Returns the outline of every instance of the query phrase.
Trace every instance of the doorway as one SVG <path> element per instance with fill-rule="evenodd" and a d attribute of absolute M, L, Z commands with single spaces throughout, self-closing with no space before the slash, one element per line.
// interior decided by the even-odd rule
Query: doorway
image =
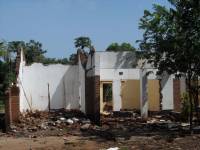
<path fill-rule="evenodd" d="M 108 81 L 104 82 L 101 82 L 100 87 L 100 111 L 103 112 L 107 111 L 108 112 L 113 110 L 113 88 L 112 81 Z"/>

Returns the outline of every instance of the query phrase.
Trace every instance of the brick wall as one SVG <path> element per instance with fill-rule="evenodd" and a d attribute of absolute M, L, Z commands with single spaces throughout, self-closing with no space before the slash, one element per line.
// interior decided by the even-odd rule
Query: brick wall
<path fill-rule="evenodd" d="M 20 113 L 19 108 L 19 88 L 15 86 L 14 86 L 10 88 L 9 87 L 7 94 L 7 98 L 5 104 L 5 121 L 7 129 L 8 129 L 10 125 L 14 122 L 17 122 L 19 118 L 19 111 Z"/>
<path fill-rule="evenodd" d="M 85 102 L 86 108 L 86 113 L 89 118 L 94 122 L 97 124 L 100 124 L 100 76 L 95 76 L 91 77 L 86 77 L 86 83 L 85 81 L 86 85 L 85 83 L 86 89 L 86 98 Z"/>
<path fill-rule="evenodd" d="M 180 112 L 181 110 L 181 93 L 180 84 L 180 80 L 174 79 L 173 82 L 173 89 L 174 103 L 174 110 Z"/>

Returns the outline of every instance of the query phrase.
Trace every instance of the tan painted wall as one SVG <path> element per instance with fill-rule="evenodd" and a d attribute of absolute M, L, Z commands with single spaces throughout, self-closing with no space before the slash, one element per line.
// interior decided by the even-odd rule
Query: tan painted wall
<path fill-rule="evenodd" d="M 127 81 L 122 81 L 121 87 L 121 91 L 122 105 L 122 109 L 139 109 L 140 107 L 140 81 L 138 80 L 125 80 Z"/>
<path fill-rule="evenodd" d="M 149 106 L 149 110 L 152 111 L 159 111 L 160 109 L 160 94 L 159 87 L 160 89 L 159 84 L 159 80 L 148 80 L 148 94 Z"/>
<path fill-rule="evenodd" d="M 122 81 L 121 91 L 122 105 L 122 109 L 140 109 L 140 81 L 138 80 L 125 80 L 127 81 Z M 160 109 L 160 98 L 159 85 L 159 81 L 157 80 L 148 80 L 148 91 L 149 109 L 151 111 L 159 111 Z"/>
<path fill-rule="evenodd" d="M 140 81 L 138 80 L 125 80 L 121 82 L 121 95 L 122 105 L 122 109 L 140 109 Z M 160 109 L 160 97 L 159 84 L 159 80 L 148 80 L 148 91 L 149 109 L 151 111 L 159 111 Z M 113 106 L 113 100 L 111 103 L 103 102 L 103 83 L 112 83 L 112 81 L 101 81 L 100 86 L 100 112 L 103 112 L 103 109 L 106 104 L 112 106 Z"/>

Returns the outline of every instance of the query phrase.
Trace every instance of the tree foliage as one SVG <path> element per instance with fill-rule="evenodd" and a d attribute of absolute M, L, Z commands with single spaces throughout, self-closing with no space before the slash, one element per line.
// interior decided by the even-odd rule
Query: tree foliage
<path fill-rule="evenodd" d="M 77 54 L 71 54 L 69 58 L 69 62 L 70 64 L 75 65 L 77 61 Z"/>
<path fill-rule="evenodd" d="M 113 43 L 109 45 L 106 49 L 106 51 L 112 51 L 116 52 L 125 51 L 135 51 L 136 49 L 129 43 L 124 43 L 126 42 L 122 43 L 121 45 L 117 43 Z"/>
<path fill-rule="evenodd" d="M 43 51 L 42 45 L 41 43 L 33 40 L 30 40 L 29 42 L 25 44 L 25 50 L 24 50 L 26 62 L 28 64 L 30 64 L 34 62 L 43 62 L 43 61 L 45 57 L 44 54 L 48 51 L 44 50 Z"/>
<path fill-rule="evenodd" d="M 23 49 L 25 57 L 25 58 L 27 65 L 29 65 L 35 62 L 36 63 L 42 63 L 46 65 L 49 64 L 56 64 L 60 63 L 61 64 L 68 64 L 69 62 L 67 58 L 60 59 L 52 58 L 45 57 L 45 54 L 47 51 L 43 49 L 42 45 L 43 44 L 39 42 L 34 40 L 30 40 L 29 42 L 19 41 L 13 41 L 8 43 L 8 51 L 11 52 L 17 53 L 19 50 Z"/>
<path fill-rule="evenodd" d="M 0 96 L 4 95 L 6 93 L 4 93 L 7 88 L 11 82 L 13 82 L 15 79 L 15 71 L 13 69 L 15 65 L 15 59 L 13 58 L 11 58 L 11 52 L 8 52 L 7 49 L 7 44 L 4 42 L 0 42 L 0 55 L 1 53 L 0 58 Z"/>
<path fill-rule="evenodd" d="M 0 57 L 3 58 L 5 57 L 7 53 L 6 54 L 6 50 L 4 42 L 2 42 L 4 41 L 0 42 Z"/>
<path fill-rule="evenodd" d="M 8 43 L 8 51 L 11 52 L 17 53 L 18 52 L 22 49 L 23 49 L 26 61 L 27 64 L 29 65 L 33 63 L 34 62 L 42 62 L 45 57 L 44 55 L 46 52 L 46 50 L 43 50 L 42 45 L 40 42 L 32 40 L 30 40 L 30 41 L 26 43 L 27 42 L 21 41 L 12 41 Z"/>
<path fill-rule="evenodd" d="M 89 50 L 89 51 L 93 51 L 94 49 L 93 45 L 92 47 L 92 42 L 89 37 L 86 37 L 83 36 L 75 38 L 75 40 L 74 44 L 77 49 L 77 51 L 79 51 L 84 55 L 86 56 L 84 57 L 88 57 L 88 51 L 87 50 Z M 73 65 L 74 65 L 76 64 L 78 59 L 77 57 L 78 57 L 77 53 L 74 53 L 70 55 L 69 59 L 69 63 Z M 88 49 L 86 50 L 86 47 Z"/>
<path fill-rule="evenodd" d="M 199 0 L 167 0 L 171 3 L 172 7 L 169 9 L 159 5 L 154 5 L 153 12 L 146 10 L 144 11 L 144 15 L 140 21 L 140 29 L 144 30 L 143 38 L 140 42 L 140 48 L 146 52 L 146 56 L 151 64 L 158 68 L 158 74 L 163 74 L 161 73 L 166 72 L 169 74 L 174 74 L 178 76 L 185 76 L 187 81 L 188 90 L 190 102 L 191 110 L 192 111 L 193 102 L 191 93 L 192 93 L 191 81 L 197 79 L 200 74 L 200 11 L 200 4 Z M 190 122 L 192 125 L 192 112 L 190 118 Z"/>
<path fill-rule="evenodd" d="M 41 43 L 37 41 L 31 40 L 29 42 L 19 41 L 12 41 L 7 43 L 3 41 L 0 41 L 0 96 L 3 95 L 8 86 L 13 82 L 15 82 L 16 78 L 15 67 L 16 69 L 16 58 L 18 51 L 19 53 L 21 49 L 23 49 L 25 57 L 26 63 L 29 65 L 35 62 L 42 63 L 46 65 L 49 64 L 58 64 L 56 63 L 65 64 L 69 64 L 69 62 L 67 58 L 60 59 L 52 58 L 45 57 L 46 50 L 44 50 Z"/>
<path fill-rule="evenodd" d="M 83 50 L 85 48 L 89 48 L 90 50 L 91 45 L 91 41 L 89 37 L 86 37 L 82 36 L 77 38 L 76 38 L 74 43 L 76 48 L 81 48 Z"/>
<path fill-rule="evenodd" d="M 59 59 L 53 58 L 43 58 L 42 62 L 44 65 L 55 64 L 61 64 L 66 65 L 64 64 L 69 64 L 69 62 L 68 58 Z"/>

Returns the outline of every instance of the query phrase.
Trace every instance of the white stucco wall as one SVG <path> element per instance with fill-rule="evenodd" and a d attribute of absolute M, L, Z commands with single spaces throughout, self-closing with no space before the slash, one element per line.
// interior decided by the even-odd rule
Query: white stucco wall
<path fill-rule="evenodd" d="M 122 80 L 135 79 L 139 79 L 139 69 L 100 69 L 100 80 L 117 80 L 121 79 Z M 122 75 L 119 74 L 122 73 Z"/>
<path fill-rule="evenodd" d="M 162 82 L 165 82 L 163 85 L 161 80 L 162 94 L 162 109 L 165 110 L 172 110 L 174 108 L 173 93 L 173 78 L 174 77 L 170 76 L 166 79 L 167 80 Z"/>
<path fill-rule="evenodd" d="M 113 110 L 116 111 L 120 111 L 121 107 L 122 109 L 121 94 L 121 80 L 114 80 L 113 83 Z"/>
<path fill-rule="evenodd" d="M 35 63 L 30 66 L 23 66 L 25 65 L 20 66 L 20 73 L 18 78 L 20 90 L 20 111 L 25 111 L 23 110 L 29 109 L 48 110 L 48 83 L 50 88 L 50 95 L 51 109 L 57 109 L 61 108 L 72 109 L 80 109 L 81 104 L 84 103 L 84 90 L 81 86 L 84 82 L 83 77 L 84 71 L 82 71 L 78 65 L 76 66 L 64 65 L 58 64 L 45 66 L 39 63 Z M 84 110 L 83 108 L 80 110 Z"/>
<path fill-rule="evenodd" d="M 78 76 L 79 74 L 79 92 L 80 100 L 79 98 L 80 110 L 83 112 L 85 112 L 85 70 L 82 65 L 81 62 L 80 58 L 79 56 L 79 61 L 78 65 L 79 69 Z"/>
<path fill-rule="evenodd" d="M 137 61 L 134 53 L 126 51 L 124 52 L 107 52 L 103 51 L 105 52 L 96 52 L 96 55 L 100 55 L 100 68 L 103 69 L 101 68 L 108 69 L 128 69 L 133 68 L 134 65 Z"/>

